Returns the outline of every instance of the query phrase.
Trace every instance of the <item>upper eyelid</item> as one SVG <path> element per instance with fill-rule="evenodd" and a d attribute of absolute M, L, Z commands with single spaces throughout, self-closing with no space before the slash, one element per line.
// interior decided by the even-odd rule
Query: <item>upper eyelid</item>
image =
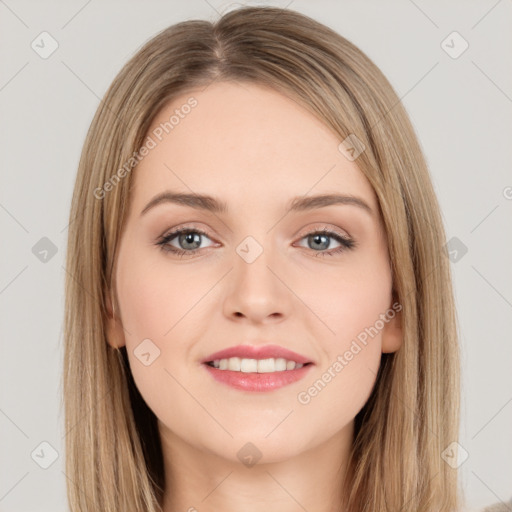
<path fill-rule="evenodd" d="M 208 233 L 207 231 L 200 228 L 192 227 L 178 227 L 180 228 L 173 229 L 169 231 L 164 233 L 161 237 L 162 238 L 166 238 L 177 235 L 183 232 L 197 232 L 209 238 L 212 238 Z"/>

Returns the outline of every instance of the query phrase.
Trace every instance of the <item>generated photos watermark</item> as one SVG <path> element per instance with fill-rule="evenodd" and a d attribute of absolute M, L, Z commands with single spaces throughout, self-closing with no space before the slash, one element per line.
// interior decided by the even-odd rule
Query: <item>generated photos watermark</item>
<path fill-rule="evenodd" d="M 309 404 L 313 398 L 317 396 L 326 386 L 330 382 L 354 359 L 368 343 L 370 337 L 372 339 L 382 331 L 386 323 L 393 319 L 402 309 L 402 305 L 396 301 L 386 312 L 379 315 L 379 319 L 375 321 L 373 325 L 362 330 L 352 342 L 349 348 L 342 355 L 338 355 L 336 359 L 318 379 L 307 390 L 299 392 L 297 396 L 298 402 L 303 405 Z"/>
<path fill-rule="evenodd" d="M 190 97 L 184 104 L 174 110 L 174 114 L 171 115 L 167 121 L 160 123 L 157 127 L 152 130 L 151 134 L 147 136 L 143 145 L 136 151 L 133 154 L 103 185 L 94 189 L 93 194 L 96 199 L 104 199 L 107 193 L 114 189 L 121 180 L 140 162 L 147 156 L 152 149 L 154 149 L 163 138 L 179 125 L 182 120 L 197 106 L 198 102 L 194 97 Z"/>

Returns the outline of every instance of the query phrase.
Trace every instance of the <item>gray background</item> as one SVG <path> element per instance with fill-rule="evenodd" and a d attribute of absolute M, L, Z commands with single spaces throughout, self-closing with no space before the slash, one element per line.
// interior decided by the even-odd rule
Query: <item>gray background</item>
<path fill-rule="evenodd" d="M 0 283 L 1 330 L 0 383 L 0 511 L 66 511 L 62 416 L 60 393 L 65 246 L 71 194 L 84 136 L 102 96 L 122 65 L 146 41 L 167 25 L 191 18 L 214 19 L 235 3 L 212 0 L 172 1 L 68 1 L 64 2 L 0 0 L 0 126 L 1 162 L 0 221 L 3 232 Z M 508 0 L 450 1 L 317 1 L 285 0 L 265 3 L 295 9 L 328 25 L 359 46 L 381 68 L 395 88 L 410 115 L 427 158 L 441 205 L 448 238 L 454 249 L 452 264 L 462 347 L 463 381 L 461 444 L 469 456 L 461 465 L 462 480 L 471 508 L 512 498 L 512 339 L 512 171 L 512 71 L 510 66 L 512 2 Z M 30 45 L 45 30 L 59 43 L 56 51 L 44 60 Z M 443 49 L 450 44 L 452 53 L 461 48 L 460 41 L 441 43 L 455 30 L 470 44 L 466 51 L 454 59 Z M 51 244 L 42 237 L 49 238 L 56 254 L 40 252 Z"/>

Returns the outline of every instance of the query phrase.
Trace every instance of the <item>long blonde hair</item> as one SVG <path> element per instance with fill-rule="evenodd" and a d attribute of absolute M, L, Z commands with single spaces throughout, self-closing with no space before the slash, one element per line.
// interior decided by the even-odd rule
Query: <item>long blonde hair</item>
<path fill-rule="evenodd" d="M 443 460 L 442 452 L 459 437 L 459 349 L 449 261 L 443 250 L 445 236 L 440 212 L 424 157 L 407 114 L 389 82 L 373 62 L 353 44 L 329 28 L 295 11 L 270 7 L 244 7 L 228 13 L 214 23 L 200 20 L 185 21 L 166 28 L 145 44 L 120 71 L 101 101 L 85 140 L 72 200 L 67 253 L 63 389 L 66 435 L 66 473 L 70 511 L 135 512 L 159 512 L 164 490 L 163 461 L 156 420 L 135 387 L 124 348 L 114 350 L 106 341 L 106 297 L 111 297 L 116 310 L 114 270 L 117 248 L 125 222 L 134 170 L 116 174 L 142 145 L 154 117 L 163 106 L 185 91 L 223 80 L 246 81 L 270 86 L 297 101 L 331 128 L 341 141 L 353 133 L 367 146 L 356 162 L 375 190 L 387 234 L 395 297 L 401 303 L 404 341 L 398 352 L 383 354 L 377 380 L 369 400 L 356 417 L 351 463 L 353 478 L 344 484 L 350 512 L 423 512 L 459 510 L 458 472 Z M 109 193 L 97 193 L 110 180 Z"/>

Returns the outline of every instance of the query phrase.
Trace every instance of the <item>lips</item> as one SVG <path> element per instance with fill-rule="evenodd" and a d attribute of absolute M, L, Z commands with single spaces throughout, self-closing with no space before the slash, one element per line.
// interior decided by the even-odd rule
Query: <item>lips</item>
<path fill-rule="evenodd" d="M 258 347 L 251 345 L 239 345 L 216 352 L 201 360 L 201 363 L 208 363 L 215 360 L 226 359 L 233 357 L 238 357 L 242 359 L 256 359 L 281 358 L 303 364 L 314 363 L 310 359 L 304 356 L 283 347 L 276 345 L 267 345 Z"/>
<path fill-rule="evenodd" d="M 307 364 L 298 369 L 281 371 L 270 373 L 245 373 L 237 371 L 221 370 L 212 367 L 207 364 L 203 364 L 202 367 L 210 376 L 215 381 L 225 386 L 239 391 L 250 392 L 269 392 L 277 390 L 293 384 L 304 378 L 313 368 L 313 364 Z"/>

